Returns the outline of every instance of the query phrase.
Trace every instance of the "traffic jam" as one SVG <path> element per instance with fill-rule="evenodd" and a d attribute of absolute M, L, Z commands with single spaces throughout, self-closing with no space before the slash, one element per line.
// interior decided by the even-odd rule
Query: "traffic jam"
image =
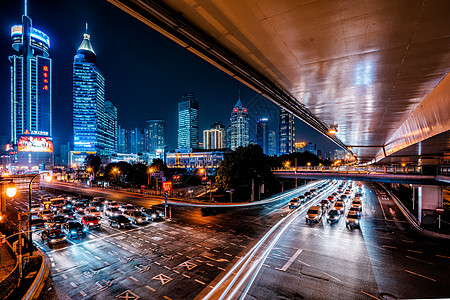
<path fill-rule="evenodd" d="M 338 223 L 341 219 L 345 219 L 346 228 L 351 229 L 360 228 L 360 223 L 362 215 L 363 205 L 363 186 L 361 182 L 355 183 L 351 181 L 340 183 L 336 181 L 331 181 L 332 186 L 339 184 L 333 193 L 329 194 L 326 198 L 322 199 L 319 203 L 310 207 L 309 208 L 306 214 L 306 224 L 320 223 L 325 221 L 330 224 Z M 307 203 L 314 198 L 320 195 L 328 194 L 326 191 L 330 186 L 327 182 L 315 188 L 311 189 L 298 197 L 290 200 L 289 209 L 294 210 Z"/>
<path fill-rule="evenodd" d="M 91 199 L 84 197 L 75 197 L 67 195 L 42 195 L 40 198 L 40 203 L 32 202 L 31 209 L 32 218 L 30 224 L 31 230 L 40 237 L 41 241 L 49 247 L 57 244 L 66 243 L 68 239 L 72 240 L 77 239 L 82 239 L 91 233 L 92 231 L 99 230 L 101 226 L 109 226 L 116 229 L 130 229 L 145 223 L 164 220 L 164 210 L 156 206 L 148 208 L 135 206 L 131 204 L 126 204 L 107 200 L 100 197 L 95 197 Z"/>

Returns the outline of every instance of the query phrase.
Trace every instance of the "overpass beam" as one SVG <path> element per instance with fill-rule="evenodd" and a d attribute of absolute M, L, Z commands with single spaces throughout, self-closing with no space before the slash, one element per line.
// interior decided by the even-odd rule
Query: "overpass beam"
<path fill-rule="evenodd" d="M 443 190 L 442 186 L 438 185 L 423 185 L 418 187 L 418 219 L 421 225 L 437 225 L 438 221 L 438 215 L 435 208 L 443 207 Z"/>

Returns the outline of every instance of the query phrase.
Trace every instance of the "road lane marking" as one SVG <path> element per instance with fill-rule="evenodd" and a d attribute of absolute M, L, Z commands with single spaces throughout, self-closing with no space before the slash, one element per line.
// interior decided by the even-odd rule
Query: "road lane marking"
<path fill-rule="evenodd" d="M 180 274 L 180 272 L 176 270 L 171 270 L 174 272 L 178 274 Z"/>
<path fill-rule="evenodd" d="M 286 263 L 281 269 L 275 268 L 278 270 L 282 271 L 286 271 L 291 265 L 300 254 L 303 250 L 302 249 L 298 249 L 290 259 Z"/>
<path fill-rule="evenodd" d="M 205 285 L 205 283 L 199 280 L 195 279 L 193 280 L 203 285 Z"/>
<path fill-rule="evenodd" d="M 68 277 L 67 276 L 63 274 L 63 276 L 62 274 L 63 279 L 67 279 Z"/>
<path fill-rule="evenodd" d="M 408 270 L 404 270 L 407 272 L 414 275 L 425 278 L 426 279 L 436 282 L 436 280 L 432 278 L 430 278 L 426 276 L 419 274 Z"/>
<path fill-rule="evenodd" d="M 74 282 L 70 282 L 70 285 L 74 288 L 78 287 L 77 286 Z"/>
<path fill-rule="evenodd" d="M 385 215 L 384 209 L 381 202 L 380 197 L 377 197 L 378 200 L 383 214 L 385 221 L 387 219 L 386 217 L 386 213 Z"/>
<path fill-rule="evenodd" d="M 368 293 L 361 290 L 362 293 L 374 299 L 376 299 L 380 300 L 380 299 Z"/>
<path fill-rule="evenodd" d="M 418 253 L 422 254 L 423 252 L 415 250 L 407 249 L 407 251 L 411 252 Z"/>
<path fill-rule="evenodd" d="M 139 280 L 131 276 L 130 275 L 130 279 L 131 279 L 136 282 L 140 281 Z"/>
<path fill-rule="evenodd" d="M 330 277 L 331 278 L 332 278 L 342 283 L 343 282 L 339 279 L 327 273 L 324 272 L 322 273 Z"/>
<path fill-rule="evenodd" d="M 173 300 L 167 296 L 162 297 L 167 300 Z"/>
<path fill-rule="evenodd" d="M 228 253 L 223 253 L 228 256 L 232 256 L 232 255 Z"/>
<path fill-rule="evenodd" d="M 84 291 L 80 291 L 80 294 L 84 297 L 88 296 L 87 295 Z"/>
<path fill-rule="evenodd" d="M 154 292 L 156 292 L 156 289 L 153 288 L 147 285 L 145 287 L 150 290 Z"/>
<path fill-rule="evenodd" d="M 169 270 L 171 270 L 171 268 L 167 266 L 165 266 L 163 267 Z"/>
<path fill-rule="evenodd" d="M 223 271 L 226 271 L 226 269 L 220 267 L 216 267 L 219 269 Z"/>
<path fill-rule="evenodd" d="M 435 256 L 439 257 L 444 258 L 450 259 L 450 257 L 436 254 Z"/>
<path fill-rule="evenodd" d="M 205 263 L 209 266 L 213 267 L 215 266 L 209 263 Z"/>
<path fill-rule="evenodd" d="M 394 249 L 399 249 L 396 247 L 387 245 L 383 245 L 383 247 Z"/>
<path fill-rule="evenodd" d="M 191 277 L 185 274 L 182 274 L 183 276 L 187 278 L 191 278 Z"/>
<path fill-rule="evenodd" d="M 103 260 L 98 256 L 94 256 L 96 259 L 101 260 Z"/>
<path fill-rule="evenodd" d="M 404 242 L 410 243 L 414 243 L 414 241 L 406 240 L 401 240 Z"/>
<path fill-rule="evenodd" d="M 124 270 L 118 269 L 117 269 L 120 273 L 125 274 L 127 273 L 123 271 Z"/>
<path fill-rule="evenodd" d="M 404 256 L 407 258 L 415 260 L 420 262 L 427 263 L 427 264 L 434 265 L 433 263 L 429 262 L 423 260 L 408 256 Z"/>

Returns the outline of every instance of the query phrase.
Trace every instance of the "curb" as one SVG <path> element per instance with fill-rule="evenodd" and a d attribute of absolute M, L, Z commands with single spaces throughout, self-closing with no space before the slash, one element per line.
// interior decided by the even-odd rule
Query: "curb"
<path fill-rule="evenodd" d="M 383 188 L 391 197 L 402 212 L 414 229 L 418 232 L 429 237 L 438 238 L 443 239 L 450 240 L 450 235 L 443 234 L 423 229 L 414 215 L 410 213 L 410 212 L 398 198 L 392 193 L 383 185 L 381 185 Z"/>
<path fill-rule="evenodd" d="M 42 290 L 45 285 L 45 282 L 49 275 L 50 271 L 50 267 L 48 259 L 45 255 L 41 250 L 38 250 L 38 251 L 42 258 L 42 262 L 41 267 L 35 279 L 28 290 L 23 297 L 22 300 L 29 300 L 36 299 L 39 297 Z"/>

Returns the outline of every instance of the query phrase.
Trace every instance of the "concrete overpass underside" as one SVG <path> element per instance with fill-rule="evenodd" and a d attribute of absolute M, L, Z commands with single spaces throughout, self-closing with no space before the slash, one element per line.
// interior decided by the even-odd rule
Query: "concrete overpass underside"
<path fill-rule="evenodd" d="M 406 148 L 415 155 L 441 154 L 449 155 L 448 140 L 431 147 L 416 146 L 437 135 L 447 140 L 450 127 L 450 21 L 450 1 L 440 0 L 359 1 L 355 0 L 320 1 L 256 0 L 107 0 L 115 5 L 252 88 L 280 106 L 285 108 L 329 138 L 342 148 L 348 149 L 359 158 L 360 162 L 377 162 Z M 334 136 L 327 132 L 332 125 L 338 125 L 338 131 Z"/>

